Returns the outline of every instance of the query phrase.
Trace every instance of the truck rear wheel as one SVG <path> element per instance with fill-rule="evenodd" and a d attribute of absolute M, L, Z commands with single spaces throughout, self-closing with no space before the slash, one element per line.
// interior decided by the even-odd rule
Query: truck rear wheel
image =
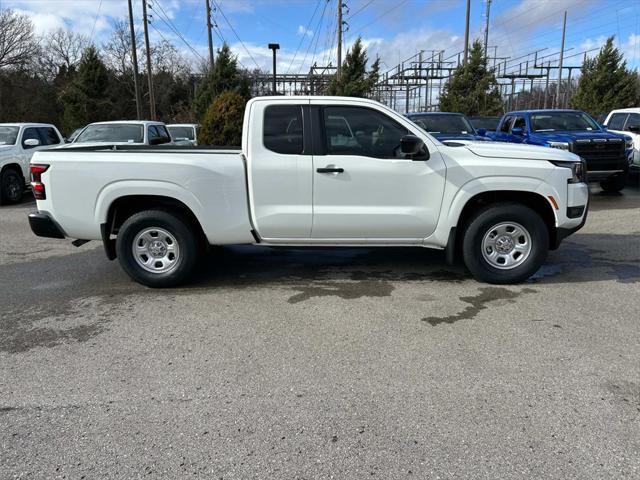
<path fill-rule="evenodd" d="M 490 205 L 479 211 L 472 217 L 465 231 L 463 239 L 463 257 L 466 266 L 477 280 L 494 284 L 505 284 L 516 283 L 526 280 L 538 270 L 546 259 L 549 247 L 549 238 L 547 226 L 541 217 L 530 208 L 520 204 L 501 203 Z"/>
<path fill-rule="evenodd" d="M 7 168 L 0 176 L 0 204 L 14 204 L 19 202 L 22 198 L 25 187 L 24 180 L 21 175 L 12 168 Z"/>
<path fill-rule="evenodd" d="M 199 243 L 192 227 L 171 213 L 159 210 L 147 210 L 133 215 L 126 220 L 120 228 L 116 242 L 116 248 L 117 256 L 122 267 L 129 276 L 137 282 L 150 287 L 169 287 L 178 285 L 185 282 L 194 271 L 200 251 Z"/>

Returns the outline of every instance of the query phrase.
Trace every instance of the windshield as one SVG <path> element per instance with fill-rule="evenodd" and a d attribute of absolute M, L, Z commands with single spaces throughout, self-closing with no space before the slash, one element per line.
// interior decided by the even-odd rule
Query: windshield
<path fill-rule="evenodd" d="M 173 139 L 184 139 L 193 140 L 195 139 L 194 134 L 194 130 L 192 127 L 180 126 L 168 126 L 169 131 Z"/>
<path fill-rule="evenodd" d="M 16 143 L 17 135 L 18 137 L 19 127 L 9 126 L 0 126 L 0 145 L 12 145 Z"/>
<path fill-rule="evenodd" d="M 77 138 L 73 143 L 102 142 L 144 143 L 143 125 L 116 124 L 96 124 L 94 125 L 89 125 Z"/>
<path fill-rule="evenodd" d="M 532 130 L 536 132 L 569 131 L 599 131 L 600 129 L 597 123 L 586 114 L 582 112 L 547 112 L 543 113 L 531 114 L 531 124 Z"/>
<path fill-rule="evenodd" d="M 435 115 L 423 115 L 410 117 L 410 119 L 420 127 L 430 133 L 453 134 L 474 134 L 475 132 L 473 128 L 465 117 L 460 115 L 433 114 Z"/>

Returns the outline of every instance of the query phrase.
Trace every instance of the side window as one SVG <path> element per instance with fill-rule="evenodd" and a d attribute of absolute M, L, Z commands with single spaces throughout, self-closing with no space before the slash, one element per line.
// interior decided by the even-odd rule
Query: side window
<path fill-rule="evenodd" d="M 609 120 L 607 127 L 612 130 L 623 130 L 623 129 L 627 115 L 626 113 L 614 113 Z"/>
<path fill-rule="evenodd" d="M 409 133 L 407 129 L 386 115 L 373 109 L 358 107 L 330 107 L 324 107 L 324 117 L 326 150 L 328 155 L 357 155 L 385 159 L 406 158 L 399 150 L 401 138 Z"/>
<path fill-rule="evenodd" d="M 60 143 L 60 139 L 54 129 L 50 127 L 42 127 L 38 128 L 42 141 L 42 145 L 55 145 Z"/>
<path fill-rule="evenodd" d="M 510 126 L 513 119 L 513 117 L 507 116 L 500 127 L 500 132 L 507 133 L 511 132 L 510 131 Z"/>
<path fill-rule="evenodd" d="M 303 128 L 302 107 L 299 105 L 271 105 L 266 108 L 264 113 L 263 136 L 263 143 L 266 148 L 274 152 L 284 154 L 303 154 Z"/>
<path fill-rule="evenodd" d="M 510 130 L 512 130 L 515 128 L 520 128 L 524 130 L 526 130 L 526 122 L 524 117 L 516 117 Z"/>
<path fill-rule="evenodd" d="M 626 121 L 625 130 L 629 130 L 630 125 L 631 126 L 640 126 L 640 114 L 638 113 L 630 113 Z"/>
<path fill-rule="evenodd" d="M 152 144 L 158 145 L 171 142 L 171 138 L 165 127 L 162 125 L 150 125 L 148 130 L 149 144 L 154 143 Z"/>
<path fill-rule="evenodd" d="M 34 146 L 29 146 L 25 145 L 25 141 L 30 139 L 34 139 L 37 140 L 41 143 L 43 142 L 42 141 L 40 137 L 36 128 L 26 128 L 23 133 L 22 140 L 22 145 L 24 149 L 27 149 L 34 148 Z"/>

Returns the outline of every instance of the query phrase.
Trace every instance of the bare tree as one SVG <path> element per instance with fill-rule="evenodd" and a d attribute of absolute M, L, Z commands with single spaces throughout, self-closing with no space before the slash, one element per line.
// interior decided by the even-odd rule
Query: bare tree
<path fill-rule="evenodd" d="M 34 33 L 33 23 L 26 15 L 15 12 L 10 9 L 0 10 L 0 69 L 5 68 L 15 68 L 24 66 L 31 62 L 31 61 L 39 49 L 39 45 Z"/>
<path fill-rule="evenodd" d="M 133 68 L 133 64 L 131 52 L 131 41 L 128 23 L 124 20 L 115 20 L 113 23 L 113 31 L 111 36 L 107 42 L 103 44 L 103 49 L 105 61 L 110 68 L 115 71 L 118 76 L 132 75 Z M 139 34 L 136 34 L 136 42 L 138 45 L 141 39 Z"/>
<path fill-rule="evenodd" d="M 55 77 L 59 68 L 63 67 L 69 70 L 77 66 L 84 51 L 91 42 L 87 36 L 72 31 L 59 28 L 43 38 L 43 47 L 42 58 L 43 66 L 50 77 Z"/>

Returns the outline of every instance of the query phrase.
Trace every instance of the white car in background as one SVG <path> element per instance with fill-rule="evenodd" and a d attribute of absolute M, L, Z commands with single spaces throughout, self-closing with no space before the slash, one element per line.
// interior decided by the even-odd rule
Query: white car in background
<path fill-rule="evenodd" d="M 2 123 L 0 127 L 0 204 L 9 204 L 19 202 L 28 184 L 30 176 L 29 165 L 33 152 L 63 143 L 64 139 L 56 127 L 50 124 L 32 123 Z"/>
<path fill-rule="evenodd" d="M 633 142 L 633 158 L 630 167 L 630 171 L 640 172 L 640 108 L 627 108 L 614 110 L 609 113 L 604 123 L 607 127 L 609 131 L 625 135 L 632 138 Z"/>
<path fill-rule="evenodd" d="M 173 139 L 177 141 L 188 141 L 191 145 L 196 146 L 198 145 L 197 138 L 197 133 L 199 128 L 199 124 L 168 124 L 167 127 Z"/>
<path fill-rule="evenodd" d="M 76 137 L 71 144 L 67 144 L 66 147 L 81 146 L 122 145 L 189 145 L 189 142 L 174 142 L 165 124 L 161 122 L 153 121 L 110 121 L 106 122 L 98 122 L 90 124 L 83 129 Z"/>

